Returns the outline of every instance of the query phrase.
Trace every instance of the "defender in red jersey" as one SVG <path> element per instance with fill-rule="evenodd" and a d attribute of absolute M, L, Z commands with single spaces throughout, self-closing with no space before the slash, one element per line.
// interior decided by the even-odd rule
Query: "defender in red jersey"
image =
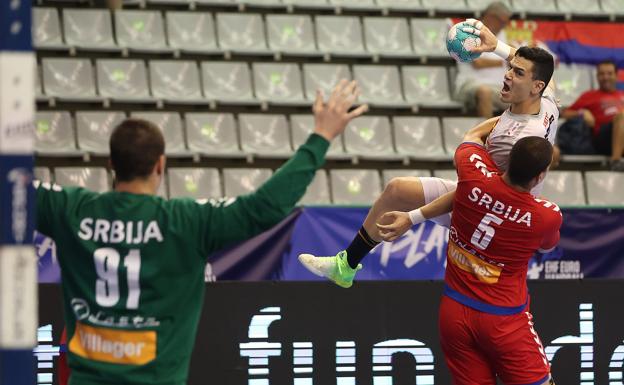
<path fill-rule="evenodd" d="M 468 137 L 471 142 L 460 144 L 454 156 L 458 175 L 458 189 L 420 209 L 421 220 L 434 217 L 452 207 L 453 211 L 447 254 L 444 296 L 440 305 L 439 324 L 441 343 L 455 385 L 495 385 L 497 376 L 506 385 L 534 385 L 553 384 L 549 365 L 540 340 L 533 327 L 533 320 L 529 310 L 529 297 L 526 282 L 528 260 L 538 251 L 547 252 L 558 244 L 562 216 L 557 204 L 535 198 L 530 192 L 531 188 L 541 182 L 552 159 L 552 146 L 546 139 L 539 137 L 527 137 L 519 140 L 511 150 L 508 170 L 501 175 L 478 137 Z M 385 240 L 394 240 L 417 222 L 409 213 L 390 212 L 384 216 L 393 220 L 391 225 L 377 225 Z"/>

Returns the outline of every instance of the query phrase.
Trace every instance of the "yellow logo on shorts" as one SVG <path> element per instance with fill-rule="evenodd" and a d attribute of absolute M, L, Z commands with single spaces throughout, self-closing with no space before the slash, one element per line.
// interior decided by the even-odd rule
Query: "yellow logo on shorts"
<path fill-rule="evenodd" d="M 133 331 L 102 328 L 90 326 L 77 322 L 75 332 L 69 344 L 69 351 L 84 358 L 97 361 L 119 364 L 143 365 L 155 359 L 156 357 L 156 345 L 157 337 L 155 331 Z"/>
<path fill-rule="evenodd" d="M 501 267 L 495 266 L 477 257 L 460 247 L 450 239 L 449 241 L 447 254 L 450 261 L 459 268 L 465 271 L 473 274 L 482 282 L 490 284 L 493 284 L 498 282 L 502 269 Z"/>

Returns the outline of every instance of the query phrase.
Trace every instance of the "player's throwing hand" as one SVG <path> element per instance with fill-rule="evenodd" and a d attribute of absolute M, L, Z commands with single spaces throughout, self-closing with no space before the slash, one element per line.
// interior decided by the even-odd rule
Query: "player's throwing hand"
<path fill-rule="evenodd" d="M 322 136 L 330 141 L 343 132 L 347 124 L 353 119 L 368 111 L 368 105 L 364 104 L 350 111 L 359 96 L 360 91 L 356 81 L 350 81 L 343 79 L 336 86 L 333 90 L 327 102 L 325 104 L 323 92 L 317 89 L 316 98 L 314 103 L 313 110 L 315 117 L 315 133 Z"/>
<path fill-rule="evenodd" d="M 470 25 L 462 28 L 463 31 L 477 36 L 481 39 L 481 44 L 470 49 L 471 52 L 478 53 L 489 52 L 493 52 L 496 48 L 498 41 L 497 37 L 491 32 L 491 30 L 480 21 L 475 19 L 467 19 L 464 23 Z"/>

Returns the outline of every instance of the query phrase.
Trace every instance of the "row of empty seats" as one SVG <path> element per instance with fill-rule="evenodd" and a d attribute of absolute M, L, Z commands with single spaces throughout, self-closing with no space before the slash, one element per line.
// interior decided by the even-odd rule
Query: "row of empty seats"
<path fill-rule="evenodd" d="M 90 59 L 66 58 L 43 58 L 41 66 L 41 80 L 38 73 L 36 93 L 39 99 L 51 98 L 64 101 L 93 102 L 108 100 L 123 102 L 158 102 L 170 104 L 211 104 L 260 105 L 264 103 L 291 106 L 310 105 L 314 99 L 316 90 L 321 88 L 327 96 L 335 84 L 341 79 L 356 79 L 362 92 L 359 101 L 376 107 L 395 108 L 449 108 L 454 109 L 461 108 L 461 104 L 453 100 L 448 72 L 445 67 L 413 65 L 403 66 L 377 65 L 317 64 L 274 63 L 253 62 L 250 67 L 246 62 L 212 61 L 197 62 L 184 60 L 150 60 L 147 67 L 144 60 L 130 59 L 98 59 L 94 69 Z M 593 69 L 583 65 L 560 65 L 555 72 L 557 95 L 563 106 L 570 105 L 583 92 L 592 88 Z"/>
<path fill-rule="evenodd" d="M 311 104 L 315 97 L 316 90 L 321 88 L 327 96 L 340 79 L 356 79 L 361 89 L 360 101 L 376 106 L 396 108 L 440 107 L 445 108 L 458 108 L 462 106 L 451 99 L 448 75 L 445 67 L 419 66 L 357 65 L 350 67 L 345 64 L 303 64 L 302 69 L 296 63 L 252 63 L 251 67 L 245 62 L 210 61 L 202 62 L 200 66 L 194 61 L 166 60 L 149 60 L 149 72 L 143 60 L 127 59 L 97 59 L 94 72 L 90 59 L 47 58 L 42 60 L 41 70 L 42 76 L 37 93 L 40 99 L 45 96 L 62 100 L 90 102 L 107 99 L 123 102 L 141 102 L 160 101 L 167 103 L 259 105 L 263 103 L 292 106 Z"/>
<path fill-rule="evenodd" d="M 187 197 L 195 199 L 215 199 L 223 197 L 232 197 L 252 192 L 271 176 L 272 169 L 225 168 L 221 170 L 214 168 L 171 168 L 167 169 L 167 177 L 159 192 L 162 197 Z M 377 170 L 357 169 L 331 169 L 328 175 L 325 170 L 318 170 L 313 182 L 300 203 L 309 205 L 336 204 L 370 205 L 380 193 L 382 188 L 390 179 L 400 176 L 431 176 L 430 170 L 385 170 L 380 174 Z M 582 173 L 577 171 L 551 171 L 546 178 L 542 195 L 561 206 L 604 205 L 624 205 L 624 196 L 620 193 L 624 187 L 624 174 L 606 171 L 594 171 Z M 111 187 L 111 180 L 105 168 L 69 168 L 54 168 L 54 179 L 48 168 L 35 168 L 35 174 L 38 179 L 66 186 L 82 186 L 98 192 L 108 191 Z M 455 170 L 435 170 L 432 176 L 456 180 Z"/>
<path fill-rule="evenodd" d="M 166 4 L 181 5 L 198 4 L 206 6 L 236 6 L 245 5 L 257 7 L 319 9 L 331 9 L 338 8 L 347 10 L 384 11 L 388 10 L 397 11 L 434 11 L 463 13 L 467 11 L 479 13 L 489 4 L 490 0 L 145 0 L 151 4 Z M 598 15 L 602 14 L 611 15 L 619 15 L 624 14 L 624 3 L 620 0 L 543 0 L 538 3 L 530 0 L 503 0 L 514 12 L 538 15 Z M 125 0 L 129 3 L 140 3 L 140 0 Z M 74 0 L 80 2 L 87 0 Z"/>
<path fill-rule="evenodd" d="M 234 158 L 255 155 L 263 157 L 282 158 L 290 156 L 297 147 L 303 143 L 314 127 L 313 115 L 249 114 L 211 113 L 185 113 L 183 118 L 176 112 L 140 112 L 132 112 L 129 116 L 147 119 L 155 123 L 163 130 L 167 154 L 171 156 L 191 156 L 195 154 L 211 157 L 227 157 Z M 471 117 L 422 117 L 406 116 L 402 117 L 372 116 L 365 115 L 351 122 L 342 136 L 333 141 L 327 157 L 338 158 L 358 157 L 373 159 L 400 160 L 405 159 L 434 160 L 449 160 L 466 132 L 480 122 L 481 118 Z M 76 112 L 75 121 L 68 111 L 38 111 L 36 117 L 36 131 L 35 150 L 40 155 L 55 155 L 68 156 L 84 154 L 105 155 L 109 153 L 108 142 L 113 128 L 127 116 L 123 112 L 87 111 Z"/>
<path fill-rule="evenodd" d="M 309 56 L 329 54 L 337 56 L 367 56 L 412 57 L 417 56 L 448 57 L 445 47 L 445 37 L 449 21 L 444 19 L 385 17 L 327 16 L 294 15 L 290 14 L 272 15 L 237 13 L 210 13 L 169 11 L 164 14 L 154 10 L 127 10 L 111 13 L 105 9 L 64 9 L 62 27 L 56 8 L 34 8 L 33 36 L 35 46 L 39 49 L 60 49 L 68 47 L 92 51 L 96 50 L 115 51 L 123 48 L 138 52 L 164 52 L 173 51 L 211 53 L 228 52 L 248 54 L 263 54 L 282 53 Z"/>

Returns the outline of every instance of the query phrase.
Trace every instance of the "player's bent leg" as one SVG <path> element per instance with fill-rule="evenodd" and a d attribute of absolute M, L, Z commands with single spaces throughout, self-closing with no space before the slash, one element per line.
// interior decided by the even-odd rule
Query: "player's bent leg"
<path fill-rule="evenodd" d="M 310 271 L 319 276 L 325 277 L 342 287 L 346 288 L 351 287 L 356 272 L 362 268 L 360 262 L 381 240 L 378 230 L 374 223 L 387 211 L 406 211 L 418 208 L 436 199 L 440 196 L 456 188 L 456 182 L 433 177 L 399 177 L 391 180 L 377 199 L 369 211 L 362 227 L 358 232 L 351 243 L 346 249 L 339 252 L 334 256 L 315 256 L 311 254 L 299 254 L 299 261 Z M 432 219 L 435 223 L 450 228 L 450 213 Z"/>
<path fill-rule="evenodd" d="M 363 226 L 370 237 L 379 243 L 382 239 L 378 229 L 375 224 L 383 214 L 390 211 L 407 211 L 419 208 L 426 204 L 421 178 L 415 177 L 397 177 L 391 179 L 385 187 L 383 191 L 376 200 L 366 216 Z"/>
<path fill-rule="evenodd" d="M 440 303 L 438 324 L 440 336 L 440 341 L 446 363 L 451 373 L 453 385 L 496 385 L 495 371 L 474 341 L 471 324 L 474 311 L 444 295 Z"/>
<path fill-rule="evenodd" d="M 408 211 L 425 205 L 423 189 L 419 179 L 414 177 L 399 177 L 391 180 L 377 199 L 369 211 L 362 227 L 349 246 L 334 256 L 324 257 L 317 257 L 311 254 L 299 254 L 299 261 L 310 271 L 319 276 L 325 277 L 340 286 L 346 288 L 351 287 L 356 272 L 362 268 L 360 261 L 380 242 L 381 238 L 375 223 L 386 211 Z"/>

